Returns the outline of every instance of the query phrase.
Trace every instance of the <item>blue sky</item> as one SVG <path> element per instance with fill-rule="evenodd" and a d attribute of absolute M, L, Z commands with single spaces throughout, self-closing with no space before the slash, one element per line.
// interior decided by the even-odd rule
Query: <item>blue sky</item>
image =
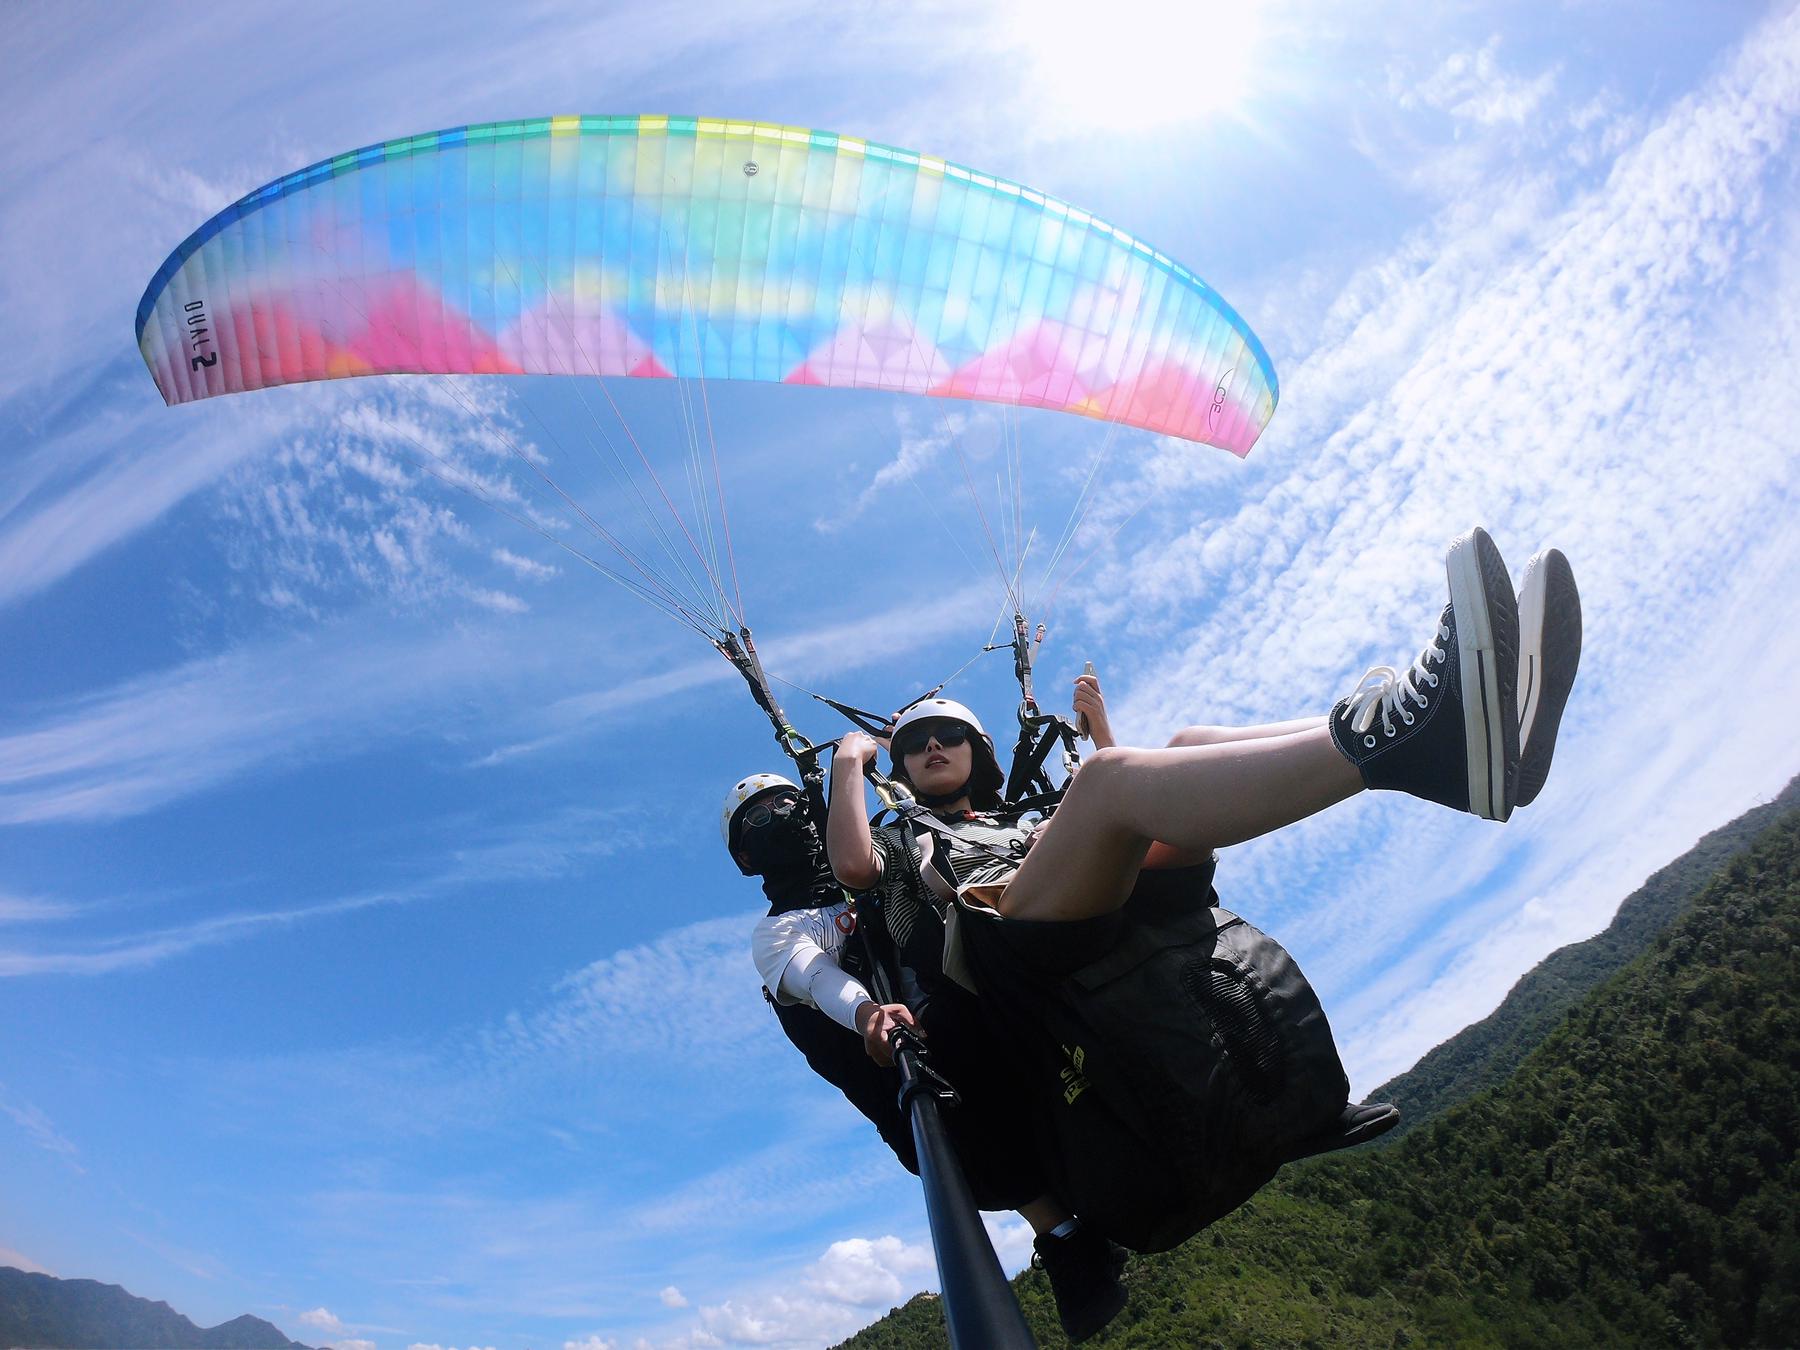
<path fill-rule="evenodd" d="M 758 898 L 716 847 L 716 803 L 737 776 L 773 764 L 767 729 L 715 654 L 528 532 L 409 471 L 408 436 L 505 475 L 497 441 L 582 412 L 564 390 L 351 381 L 164 409 L 135 350 L 130 322 L 144 284 L 172 247 L 221 205 L 280 174 L 360 144 L 445 126 L 554 112 L 697 112 L 818 126 L 927 151 L 1039 187 L 1116 221 L 1204 275 L 1259 332 L 1282 378 L 1282 406 L 1249 460 L 1132 433 L 1114 441 L 1042 655 L 1046 690 L 1096 661 L 1126 740 L 1150 743 L 1178 726 L 1320 712 L 1372 662 L 1410 660 L 1440 599 L 1443 542 L 1484 520 L 1515 566 L 1553 542 L 1574 560 L 1588 643 L 1549 788 L 1504 828 L 1389 796 L 1362 798 L 1224 858 L 1221 894 L 1292 947 L 1321 990 L 1357 1087 L 1367 1090 L 1491 1007 L 1541 955 L 1597 930 L 1642 877 L 1800 770 L 1795 428 L 1800 347 L 1800 22 L 1791 6 L 1647 4 L 1268 5 L 1169 14 L 1121 2 L 1104 32 L 1079 7 L 513 6 L 503 20 L 407 6 L 168 15 L 67 5 L 16 8 L 1 61 L 0 248 L 0 1262 L 120 1283 L 210 1324 L 248 1310 L 307 1342 L 366 1347 L 819 1345 L 935 1282 L 916 1185 L 779 1038 L 746 953 Z M 985 490 L 1019 438 L 1028 522 L 1053 538 L 1104 434 L 1074 419 L 958 414 L 873 396 L 713 385 L 709 390 L 749 614 L 776 673 L 867 706 L 891 706 L 960 667 L 986 638 L 1002 596 L 919 499 L 970 538 L 958 449 Z M 680 447 L 671 389 L 613 386 L 648 445 Z M 950 688 L 1001 724 L 1011 703 L 1004 657 L 985 657 Z M 817 737 L 839 729 L 796 692 L 791 711 Z M 1010 1265 L 1028 1255 L 1018 1224 L 995 1220 Z"/>

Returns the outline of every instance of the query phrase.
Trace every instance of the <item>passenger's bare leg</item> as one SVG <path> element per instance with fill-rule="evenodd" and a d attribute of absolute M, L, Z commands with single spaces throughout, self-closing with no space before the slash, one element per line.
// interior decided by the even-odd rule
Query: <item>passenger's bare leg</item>
<path fill-rule="evenodd" d="M 1307 718 L 1242 727 L 1202 725 L 1189 726 L 1177 732 L 1166 744 L 1170 747 L 1206 745 L 1281 736 L 1325 726 L 1328 720 L 1324 715 Z"/>
<path fill-rule="evenodd" d="M 1328 719 L 1322 715 L 1314 717 L 1246 726 L 1193 725 L 1178 731 L 1167 743 L 1168 747 L 1211 745 L 1288 735 L 1326 725 Z M 1211 857 L 1211 850 L 1201 851 L 1179 849 L 1163 842 L 1151 845 L 1144 862 L 1145 869 L 1176 869 L 1201 865 Z"/>
<path fill-rule="evenodd" d="M 1325 721 L 1294 732 L 1223 741 L 1211 729 L 1193 728 L 1186 738 L 1210 741 L 1151 750 L 1103 748 L 1087 763 L 998 902 L 1006 918 L 1068 921 L 1109 913 L 1124 904 L 1153 840 L 1192 855 L 1244 841 L 1298 821 L 1367 787 L 1401 792 L 1498 822 L 1511 815 L 1519 757 L 1516 685 L 1520 619 L 1510 579 L 1493 539 L 1477 527 L 1452 542 L 1445 566 L 1450 598 L 1421 653 L 1405 670 L 1374 666 Z"/>
<path fill-rule="evenodd" d="M 1299 820 L 1363 790 L 1361 774 L 1335 746 L 1323 721 L 1305 731 L 1216 744 L 1155 749 L 1109 749 L 1098 752 L 1081 769 L 1051 824 L 1028 855 L 1000 901 L 1001 912 L 1011 918 L 1069 921 L 1118 909 L 1129 894 L 1153 839 L 1186 853 L 1201 854 L 1256 837 Z"/>

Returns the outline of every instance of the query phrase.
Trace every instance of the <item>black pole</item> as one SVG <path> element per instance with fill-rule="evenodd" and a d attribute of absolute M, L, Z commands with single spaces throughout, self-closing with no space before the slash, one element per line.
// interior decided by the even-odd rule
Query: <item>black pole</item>
<path fill-rule="evenodd" d="M 912 1126 L 952 1350 L 1036 1350 L 1036 1345 L 989 1240 L 939 1112 L 939 1101 L 956 1101 L 954 1090 L 931 1066 L 920 1040 L 903 1031 L 895 1036 L 894 1053 L 902 1081 L 899 1100 Z M 774 727 L 776 739 L 800 769 L 810 807 L 816 812 L 825 802 L 818 751 L 788 723 L 762 667 L 749 628 L 743 627 L 735 637 L 728 633 L 714 645 L 740 671 Z M 873 993 L 882 1004 L 898 1003 L 894 950 L 879 902 L 865 904 L 858 920 L 871 957 Z"/>
<path fill-rule="evenodd" d="M 893 1048 L 902 1083 L 898 1100 L 910 1119 L 941 1288 L 951 1350 L 1034 1350 L 1036 1344 L 993 1248 L 939 1112 L 940 1101 L 955 1101 L 954 1091 L 930 1066 L 923 1046 L 915 1036 L 903 1030 L 894 1035 Z M 884 1004 L 898 1002 L 889 966 L 894 954 L 879 906 L 860 905 L 859 924 L 872 959 L 871 981 L 876 998 Z"/>

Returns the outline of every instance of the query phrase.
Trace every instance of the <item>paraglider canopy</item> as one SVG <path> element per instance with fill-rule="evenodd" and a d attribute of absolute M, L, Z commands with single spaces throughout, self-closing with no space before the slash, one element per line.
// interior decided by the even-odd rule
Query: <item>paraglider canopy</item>
<path fill-rule="evenodd" d="M 1056 409 L 1248 453 L 1279 397 L 1271 361 L 1251 330 L 1209 286 L 1174 260 L 1115 226 L 1043 193 L 930 156 L 823 131 L 743 121 L 666 116 L 564 116 L 463 127 L 382 143 L 317 163 L 251 193 L 204 224 L 156 272 L 137 310 L 138 345 L 168 403 L 287 383 L 381 373 L 511 373 L 720 378 L 877 389 Z"/>

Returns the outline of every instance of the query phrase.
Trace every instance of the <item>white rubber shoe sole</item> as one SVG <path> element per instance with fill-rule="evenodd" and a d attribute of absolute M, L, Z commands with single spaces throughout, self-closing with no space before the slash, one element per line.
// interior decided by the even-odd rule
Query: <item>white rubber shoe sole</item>
<path fill-rule="evenodd" d="M 1582 626 L 1579 596 L 1569 561 L 1556 549 L 1547 549 L 1534 555 L 1525 568 L 1518 594 L 1520 638 L 1517 698 L 1519 713 L 1520 762 L 1514 789 L 1515 804 L 1522 807 L 1534 801 L 1547 779 L 1562 714 L 1574 682 L 1581 652 Z"/>
<path fill-rule="evenodd" d="M 1513 808 L 1513 786 L 1519 763 L 1519 739 L 1516 691 L 1519 650 L 1519 615 L 1513 589 L 1499 550 L 1485 530 L 1477 527 L 1451 543 L 1447 563 L 1450 597 L 1455 615 L 1465 732 L 1470 812 L 1497 821 L 1507 820 Z"/>

